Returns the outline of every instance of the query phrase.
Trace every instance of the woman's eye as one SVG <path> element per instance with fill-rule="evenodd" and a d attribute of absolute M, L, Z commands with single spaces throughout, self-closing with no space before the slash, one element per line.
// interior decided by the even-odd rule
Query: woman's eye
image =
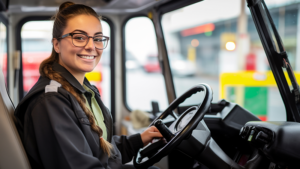
<path fill-rule="evenodd" d="M 105 39 L 99 38 L 94 38 L 94 41 L 98 42 L 102 42 L 106 40 Z"/>
<path fill-rule="evenodd" d="M 85 40 L 85 37 L 83 36 L 75 36 L 74 39 L 79 40 Z"/>

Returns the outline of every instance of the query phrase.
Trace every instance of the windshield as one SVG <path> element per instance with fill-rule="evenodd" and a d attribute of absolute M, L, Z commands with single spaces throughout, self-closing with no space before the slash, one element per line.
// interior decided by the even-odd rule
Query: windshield
<path fill-rule="evenodd" d="M 176 96 L 180 95 L 185 91 L 196 84 L 201 83 L 207 83 L 213 88 L 213 102 L 216 103 L 221 99 L 236 103 L 245 108 L 263 120 L 276 121 L 282 121 L 286 120 L 286 113 L 284 105 L 264 50 L 260 40 L 252 18 L 245 2 L 238 0 L 212 0 L 208 1 L 203 1 L 172 11 L 162 14 L 162 27 L 166 45 Z M 291 51 L 289 48 L 283 49 L 280 39 L 277 39 L 270 23 L 269 31 L 272 36 L 274 49 L 279 53 L 286 51 Z M 186 100 L 181 106 L 195 105 L 201 101 L 203 96 L 201 94 L 197 94 Z M 297 31 L 288 27 L 282 29 L 287 32 L 293 31 Z M 274 11 L 286 5 L 281 3 Z M 173 59 L 179 56 L 180 62 Z M 287 18 L 284 22 L 291 23 Z"/>

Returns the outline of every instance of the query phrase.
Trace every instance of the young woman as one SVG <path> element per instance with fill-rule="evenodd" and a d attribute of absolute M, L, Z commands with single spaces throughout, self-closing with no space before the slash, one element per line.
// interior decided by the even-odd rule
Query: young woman
<path fill-rule="evenodd" d="M 163 137 L 155 127 L 150 127 L 143 133 L 130 136 L 112 136 L 113 124 L 110 112 L 101 101 L 99 93 L 96 87 L 92 86 L 85 77 L 85 73 L 93 70 L 100 60 L 102 53 L 108 42 L 109 38 L 103 35 L 101 23 L 98 16 L 94 10 L 87 6 L 70 2 L 64 2 L 59 8 L 59 12 L 54 16 L 53 37 L 53 48 L 51 56 L 40 64 L 40 72 L 41 76 L 38 81 L 20 103 L 15 112 L 18 122 L 17 126 L 24 146 L 30 161 L 32 168 L 66 169 L 71 168 L 85 169 L 94 168 L 109 168 L 113 169 L 122 168 L 122 164 L 129 162 L 139 149 L 150 142 L 155 137 Z"/>

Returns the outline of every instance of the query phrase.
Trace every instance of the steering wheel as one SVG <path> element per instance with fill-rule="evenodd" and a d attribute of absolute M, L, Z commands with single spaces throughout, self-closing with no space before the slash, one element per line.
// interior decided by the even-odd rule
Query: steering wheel
<path fill-rule="evenodd" d="M 155 125 L 165 138 L 167 142 L 164 142 L 164 144 L 157 144 L 155 151 L 149 154 L 141 153 L 148 148 L 150 144 L 139 151 L 135 157 L 133 161 L 136 168 L 146 168 L 152 165 L 157 162 L 170 153 L 170 151 L 177 147 L 182 141 L 188 138 L 192 135 L 193 130 L 197 127 L 199 123 L 203 118 L 206 112 L 208 112 L 210 108 L 212 99 L 213 98 L 213 94 L 212 90 L 210 86 L 206 84 L 198 84 L 183 94 L 172 102 L 168 108 L 149 125 L 149 127 Z M 205 95 L 202 102 L 197 106 L 193 106 L 188 109 L 184 112 L 178 117 L 173 110 L 177 108 L 181 103 L 194 94 L 199 92 L 204 92 Z M 163 122 L 163 118 L 164 119 L 170 115 L 176 119 L 169 127 L 166 127 Z M 161 143 L 161 141 L 156 141 Z M 152 143 L 153 145 L 156 143 Z"/>

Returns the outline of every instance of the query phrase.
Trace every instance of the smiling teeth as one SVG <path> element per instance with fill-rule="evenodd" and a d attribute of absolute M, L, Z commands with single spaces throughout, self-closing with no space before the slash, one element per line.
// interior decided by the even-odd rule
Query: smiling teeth
<path fill-rule="evenodd" d="M 88 59 L 94 59 L 94 56 L 80 56 L 81 58 Z"/>

